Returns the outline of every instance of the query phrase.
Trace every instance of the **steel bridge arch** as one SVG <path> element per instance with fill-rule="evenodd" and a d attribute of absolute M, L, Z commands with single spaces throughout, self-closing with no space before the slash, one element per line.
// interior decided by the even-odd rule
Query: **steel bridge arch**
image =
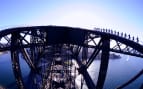
<path fill-rule="evenodd" d="M 12 33 L 18 32 L 19 33 L 23 31 L 29 31 L 38 30 L 42 31 L 43 29 L 43 31 L 50 30 L 59 29 L 60 31 L 60 29 L 64 30 L 62 29 L 69 30 L 82 30 L 80 31 L 85 33 L 83 34 L 92 34 L 96 35 L 100 37 L 109 37 L 109 39 L 113 40 L 117 40 L 117 41 L 129 46 L 134 49 L 142 53 L 143 53 L 143 46 L 137 42 L 136 42 L 132 40 L 128 40 L 130 39 L 117 35 L 118 34 L 109 33 L 105 31 L 101 31 L 98 29 L 97 31 L 96 29 L 94 30 L 89 29 L 77 28 L 68 27 L 58 26 L 35 26 L 31 27 L 20 27 L 7 29 L 0 31 L 0 38 L 1 38 L 8 35 Z M 8 48 L 7 48 L 0 46 L 0 51 L 3 51 L 3 49 L 6 50 L 8 49 L 9 51 L 10 45 L 8 45 Z M 142 55 L 132 55 L 134 56 L 138 56 L 136 57 L 141 56 L 142 58 Z M 116 50 L 111 49 L 110 51 L 114 51 L 119 52 Z M 122 51 L 121 49 L 120 52 Z M 133 54 L 128 54 L 131 55 Z M 2 43 L 1 44 L 2 46 Z"/>
<path fill-rule="evenodd" d="M 11 55 L 13 66 L 13 70 L 14 70 L 17 83 L 20 89 L 24 89 L 23 81 L 21 76 L 21 72 L 19 62 L 18 52 L 19 48 L 21 49 L 21 53 L 24 55 L 25 59 L 32 70 L 36 71 L 35 65 L 34 65 L 32 60 L 28 55 L 24 48 L 44 46 L 48 45 L 63 44 L 69 44 L 76 45 L 76 47 L 74 46 L 71 48 L 73 53 L 74 57 L 79 65 L 80 66 L 78 70 L 83 76 L 89 89 L 101 89 L 103 88 L 108 66 L 109 58 L 109 52 L 115 52 L 130 55 L 139 57 L 143 58 L 143 45 L 139 44 L 138 39 L 136 40 L 138 41 L 132 40 L 126 36 L 120 35 L 120 33 L 115 33 L 109 30 L 101 29 L 90 30 L 88 29 L 76 28 L 60 26 L 34 26 L 32 27 L 20 27 L 7 29 L 0 31 L 0 52 L 9 50 L 11 51 Z M 92 80 L 86 69 L 87 69 L 99 53 L 101 50 L 102 52 L 101 59 L 101 63 L 98 80 L 97 84 L 95 85 Z M 122 86 L 119 87 L 119 89 L 124 87 L 140 76 L 142 74 L 142 70 L 133 78 Z M 83 59 L 82 62 L 79 57 L 79 53 L 81 52 L 81 47 L 82 49 L 83 57 L 87 62 L 86 64 L 82 63 Z M 83 56 L 88 54 L 89 53 L 85 51 L 89 48 L 93 49 L 93 51 L 91 55 L 90 55 L 88 59 L 87 56 Z M 27 40 L 26 36 L 30 37 L 32 36 L 34 37 L 32 41 Z M 116 43 L 111 47 L 112 39 Z M 34 42 L 34 39 L 39 40 L 41 41 L 38 41 Z M 44 37 L 44 33 L 46 34 Z"/>

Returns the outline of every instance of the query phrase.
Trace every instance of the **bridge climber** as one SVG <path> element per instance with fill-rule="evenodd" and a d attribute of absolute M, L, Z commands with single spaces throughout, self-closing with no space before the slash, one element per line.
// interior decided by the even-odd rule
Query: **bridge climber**
<path fill-rule="evenodd" d="M 120 53 L 122 54 L 134 56 L 143 58 L 143 45 L 140 44 L 137 36 L 136 40 L 127 39 L 127 33 L 119 35 L 119 32 L 114 31 L 105 29 L 96 28 L 93 30 L 78 28 L 59 26 L 34 26 L 30 27 L 23 27 L 11 28 L 0 31 L 0 52 L 7 51 L 11 53 L 12 66 L 18 89 L 52 89 L 56 88 L 67 89 L 82 89 L 84 80 L 88 89 L 103 89 L 106 76 L 108 70 L 109 58 L 110 52 Z M 89 74 L 87 70 L 94 60 L 99 54 L 101 54 L 99 75 L 96 83 Z M 20 68 L 19 55 L 20 53 L 23 57 L 23 58 L 28 65 L 30 69 L 30 73 L 31 84 L 27 84 L 24 80 L 22 76 L 22 69 Z M 120 89 L 125 87 L 133 82 L 139 77 L 143 74 L 143 72 L 141 71 L 131 79 L 122 85 L 116 88 Z M 81 87 L 77 86 L 75 79 L 78 74 L 82 75 L 83 80 L 81 82 Z"/>

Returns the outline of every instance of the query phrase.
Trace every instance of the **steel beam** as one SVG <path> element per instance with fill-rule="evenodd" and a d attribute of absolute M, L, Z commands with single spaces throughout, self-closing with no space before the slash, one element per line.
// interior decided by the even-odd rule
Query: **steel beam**
<path fill-rule="evenodd" d="M 103 37 L 102 40 L 102 50 L 101 61 L 99 75 L 96 88 L 99 89 L 103 89 L 104 84 L 107 72 L 108 65 L 109 59 L 110 43 L 110 39 L 107 37 Z"/>
<path fill-rule="evenodd" d="M 89 89 L 96 89 L 96 87 L 94 83 L 87 70 L 87 67 L 84 65 L 82 65 L 79 69 L 78 71 L 80 71 L 78 72 L 82 74 L 88 88 Z"/>
<path fill-rule="evenodd" d="M 125 88 L 125 87 L 133 82 L 143 74 L 143 69 L 138 73 L 136 74 L 138 75 L 136 75 L 128 81 L 122 85 L 115 89 L 121 89 Z M 143 87 L 143 86 L 142 85 L 142 87 Z"/>
<path fill-rule="evenodd" d="M 97 46 L 97 48 L 94 48 L 94 51 L 91 56 L 90 56 L 88 61 L 86 65 L 87 67 L 88 68 L 95 59 L 99 52 L 100 52 L 101 48 L 101 39 Z"/>
<path fill-rule="evenodd" d="M 37 72 L 36 68 L 31 59 L 29 55 L 26 50 L 27 49 L 22 48 L 21 51 L 22 54 L 25 60 L 31 69 L 32 71 Z"/>
<path fill-rule="evenodd" d="M 15 78 L 16 78 L 16 82 L 18 87 L 18 89 L 24 89 L 24 85 L 22 84 L 24 84 L 22 78 L 21 71 L 19 63 L 19 54 L 18 56 L 19 53 L 17 47 L 19 44 L 19 39 L 18 41 L 19 36 L 18 33 L 13 33 L 12 36 L 11 41 L 12 39 L 11 44 L 12 48 L 11 49 L 11 54 L 12 66 Z"/>
<path fill-rule="evenodd" d="M 82 64 L 81 59 L 80 61 L 79 57 L 77 57 L 76 60 L 79 66 L 79 69 L 78 70 L 80 74 L 82 74 L 88 88 L 89 89 L 95 89 L 96 87 L 94 83 L 87 70 L 87 67 L 86 66 Z"/>

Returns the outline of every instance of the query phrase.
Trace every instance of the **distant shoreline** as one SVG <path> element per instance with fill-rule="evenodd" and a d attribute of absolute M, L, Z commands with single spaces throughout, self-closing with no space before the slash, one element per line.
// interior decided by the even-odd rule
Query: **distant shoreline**
<path fill-rule="evenodd" d="M 113 53 L 111 53 L 109 58 L 112 59 L 120 59 L 122 57 L 120 55 Z"/>
<path fill-rule="evenodd" d="M 121 55 L 114 53 L 110 53 L 109 55 L 109 59 L 114 60 L 123 58 L 121 56 Z M 100 60 L 101 58 L 102 53 L 100 53 L 96 56 L 95 60 Z"/>
<path fill-rule="evenodd" d="M 2 51 L 4 52 L 0 52 L 0 55 L 8 53 L 8 51 Z"/>

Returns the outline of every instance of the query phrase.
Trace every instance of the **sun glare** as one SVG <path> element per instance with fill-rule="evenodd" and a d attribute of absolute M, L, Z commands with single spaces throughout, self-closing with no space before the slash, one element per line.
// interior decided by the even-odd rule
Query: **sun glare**
<path fill-rule="evenodd" d="M 102 19 L 99 13 L 94 13 L 101 10 L 99 10 L 100 8 L 97 10 L 97 8 L 95 12 L 95 10 L 92 6 L 91 4 L 89 5 L 90 4 L 85 4 L 77 5 L 73 4 L 69 5 L 61 6 L 60 8 L 53 8 L 50 13 L 44 14 L 41 16 L 37 18 L 36 17 L 36 22 L 35 20 L 30 23 L 30 24 L 39 25 L 56 25 L 65 26 L 78 27 L 92 29 L 95 27 L 104 27 L 102 26 L 106 23 L 103 22 L 105 22 L 103 18 Z"/>
<path fill-rule="evenodd" d="M 56 21 L 56 24 L 61 25 L 67 26 L 78 27 L 88 28 L 93 29 L 96 23 L 95 24 L 95 20 L 96 16 L 95 16 L 89 12 L 87 11 L 82 12 L 78 11 L 72 11 L 64 15 L 62 16 L 64 17 L 62 17 Z M 97 18 L 96 20 L 98 20 Z"/>

